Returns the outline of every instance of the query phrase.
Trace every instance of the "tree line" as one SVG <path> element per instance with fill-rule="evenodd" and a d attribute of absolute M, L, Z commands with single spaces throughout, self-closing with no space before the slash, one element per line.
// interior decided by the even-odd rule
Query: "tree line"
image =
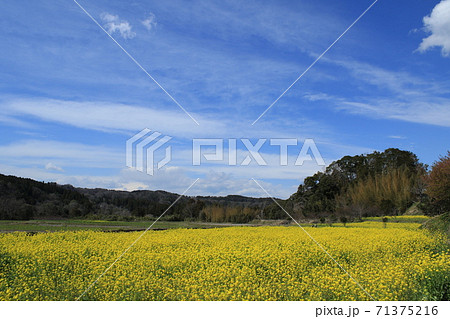
<path fill-rule="evenodd" d="M 138 218 L 155 219 L 165 212 L 180 195 L 163 191 L 153 191 L 143 190 L 130 192 L 99 189 L 76 188 L 70 185 L 59 185 L 55 183 L 45 183 L 26 178 L 4 175 L 0 174 L 0 219 L 18 220 L 60 218 L 86 218 L 129 221 Z M 271 200 L 267 198 L 254 198 L 235 195 L 223 196 L 225 197 L 203 196 L 182 196 L 164 215 L 163 220 L 174 221 L 190 220 L 245 223 L 257 217 L 263 207 L 267 205 Z"/>
<path fill-rule="evenodd" d="M 382 152 L 376 151 L 372 153 L 354 156 L 346 156 L 332 163 L 323 171 L 306 178 L 295 193 L 287 200 L 281 201 L 281 205 L 292 211 L 295 218 L 302 219 L 315 219 L 335 221 L 339 219 L 346 220 L 374 216 L 388 216 L 404 214 L 411 205 L 415 203 L 426 214 L 431 216 L 440 214 L 450 211 L 450 151 L 446 156 L 442 157 L 429 169 L 427 165 L 420 163 L 417 157 L 414 153 L 393 148 L 389 148 Z M 275 205 L 271 205 L 273 210 L 282 210 Z"/>

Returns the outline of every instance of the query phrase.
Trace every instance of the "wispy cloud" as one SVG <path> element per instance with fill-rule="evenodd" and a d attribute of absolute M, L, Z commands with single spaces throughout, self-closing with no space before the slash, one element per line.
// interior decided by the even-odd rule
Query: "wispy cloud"
<path fill-rule="evenodd" d="M 135 37 L 136 33 L 132 31 L 132 27 L 128 21 L 124 20 L 120 20 L 119 16 L 118 15 L 114 15 L 105 12 L 101 14 L 101 18 L 105 23 L 104 27 L 107 31 L 108 33 L 112 34 L 116 32 L 119 32 L 121 37 L 125 39 L 130 39 Z"/>
<path fill-rule="evenodd" d="M 297 123 L 302 118 L 280 120 L 273 117 L 258 128 L 250 127 L 246 121 L 239 120 L 239 115 L 232 113 L 225 116 L 205 112 L 194 115 L 203 124 L 198 126 L 178 110 L 168 110 L 165 104 L 154 103 L 150 106 L 132 105 L 109 102 L 87 101 L 72 101 L 52 99 L 31 99 L 17 98 L 0 102 L 0 113 L 12 119 L 24 119 L 28 117 L 36 118 L 46 122 L 58 123 L 80 128 L 110 133 L 114 132 L 128 135 L 146 128 L 159 131 L 165 134 L 186 139 L 197 137 L 227 138 L 232 137 L 245 138 L 278 137 L 301 138 L 312 137 L 322 140 L 326 140 L 328 136 L 333 136 L 322 124 L 310 119 L 303 119 L 301 128 L 291 128 L 291 124 Z M 31 120 L 32 124 L 37 122 Z"/>
<path fill-rule="evenodd" d="M 79 143 L 66 142 L 47 140 L 19 140 L 12 143 L 0 146 L 0 152 L 2 155 L 2 162 L 17 165 L 21 164 L 26 165 L 45 165 L 46 170 L 55 170 L 55 163 L 69 167 L 108 168 L 119 168 L 123 161 L 123 154 L 119 151 L 99 145 L 91 145 Z"/>
<path fill-rule="evenodd" d="M 153 13 L 149 13 L 147 18 L 145 20 L 141 21 L 142 25 L 149 31 L 150 31 L 155 28 L 157 24 L 156 17 Z"/>
<path fill-rule="evenodd" d="M 188 132 L 201 132 L 200 128 L 195 129 L 192 121 L 179 111 L 173 111 L 165 110 L 164 105 L 161 109 L 115 103 L 103 102 L 85 102 L 69 101 L 50 99 L 16 99 L 0 104 L 0 112 L 9 113 L 9 116 L 32 116 L 45 121 L 59 123 L 69 125 L 80 128 L 109 132 L 119 132 L 126 133 L 138 131 L 146 127 L 164 132 L 168 134 L 176 135 L 191 134 Z M 220 131 L 223 126 L 220 122 L 211 122 L 202 117 L 202 130 L 209 129 Z"/>
<path fill-rule="evenodd" d="M 323 59 L 329 63 L 343 67 L 350 75 L 348 82 L 353 84 L 352 96 L 345 94 L 330 94 L 322 92 L 309 93 L 303 96 L 304 99 L 314 102 L 319 101 L 326 101 L 328 105 L 334 105 L 335 109 L 378 119 L 392 119 L 439 126 L 450 127 L 450 102 L 448 84 L 423 78 L 406 71 L 400 71 L 382 68 L 371 64 L 358 61 L 337 59 Z"/>
<path fill-rule="evenodd" d="M 361 102 L 343 101 L 340 104 L 340 109 L 349 111 L 351 113 L 364 115 L 379 118 L 396 119 L 416 123 L 435 125 L 447 127 L 450 127 L 450 99 L 437 99 L 433 101 L 418 101 L 400 102 L 395 100 L 385 99 L 373 99 L 366 103 Z"/>
<path fill-rule="evenodd" d="M 45 169 L 50 170 L 62 172 L 65 171 L 62 168 L 56 165 L 51 162 L 50 162 L 45 165 Z"/>
<path fill-rule="evenodd" d="M 250 46 L 253 41 L 261 39 L 272 45 L 287 48 L 291 51 L 301 50 L 305 52 L 323 49 L 327 42 L 338 35 L 336 31 L 342 29 L 348 22 L 340 19 L 333 10 L 334 6 L 323 6 L 317 7 L 305 2 L 297 2 L 294 11 L 290 5 L 281 5 L 277 2 L 243 1 L 213 2 L 193 1 L 187 6 L 183 1 L 177 0 L 175 1 L 156 2 L 152 5 L 159 12 L 158 16 L 170 17 L 165 20 L 171 22 L 171 27 L 180 28 L 189 32 L 203 30 L 214 34 L 215 40 L 227 42 L 231 41 L 237 45 Z"/>
<path fill-rule="evenodd" d="M 338 65 L 349 71 L 351 76 L 361 83 L 362 80 L 365 84 L 369 84 L 376 87 L 381 90 L 388 90 L 390 94 L 394 93 L 395 94 L 414 96 L 425 93 L 436 94 L 448 93 L 450 90 L 445 86 L 423 78 L 406 71 L 399 71 L 392 69 L 388 69 L 364 62 L 347 59 L 323 59 L 330 63 Z"/>
<path fill-rule="evenodd" d="M 443 0 L 435 6 L 430 15 L 424 17 L 423 20 L 425 29 L 430 35 L 422 40 L 418 50 L 422 52 L 426 51 L 431 48 L 436 47 L 441 47 L 441 51 L 442 55 L 447 57 L 450 56 L 450 0 Z"/>

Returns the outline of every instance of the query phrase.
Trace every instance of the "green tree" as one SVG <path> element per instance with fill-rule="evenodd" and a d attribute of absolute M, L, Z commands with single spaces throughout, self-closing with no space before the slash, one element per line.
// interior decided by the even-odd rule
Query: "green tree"
<path fill-rule="evenodd" d="M 342 223 L 345 228 L 347 221 L 348 223 L 348 220 L 346 216 L 342 216 L 341 215 L 340 220 Z"/>
<path fill-rule="evenodd" d="M 337 211 L 341 212 L 344 206 L 349 214 L 361 216 L 377 214 L 382 212 L 390 214 L 406 210 L 408 205 L 416 198 L 419 189 L 417 179 L 425 170 L 425 166 L 419 162 L 417 156 L 411 152 L 391 148 L 384 151 L 354 156 L 346 156 L 330 164 L 324 172 L 319 172 L 310 177 L 305 178 L 304 183 L 300 185 L 296 193 L 291 196 L 290 201 L 295 202 L 301 209 L 301 213 L 306 217 L 316 217 L 322 214 L 329 215 Z M 366 212 L 368 207 L 374 212 Z"/>

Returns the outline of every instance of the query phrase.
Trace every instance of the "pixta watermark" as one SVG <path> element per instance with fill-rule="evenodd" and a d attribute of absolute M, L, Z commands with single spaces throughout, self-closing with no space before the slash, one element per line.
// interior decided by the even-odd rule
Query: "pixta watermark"
<path fill-rule="evenodd" d="M 231 166 L 247 166 L 252 162 L 259 166 L 266 166 L 268 165 L 262 154 L 261 149 L 265 146 L 269 147 L 268 151 L 272 154 L 278 155 L 280 167 L 290 165 L 301 166 L 307 161 L 313 161 L 320 166 L 324 166 L 325 162 L 314 140 L 309 138 L 305 139 L 302 144 L 295 138 L 262 138 L 252 141 L 247 138 L 230 138 L 226 139 L 222 138 L 194 138 L 192 141 L 192 160 L 191 165 L 198 166 L 211 162 L 222 162 L 226 165 Z M 172 159 L 172 147 L 167 143 L 173 138 L 158 132 L 148 129 L 144 129 L 126 141 L 126 163 L 127 167 L 134 168 L 139 171 L 152 175 L 156 170 L 160 169 L 169 163 Z M 164 147 L 165 148 L 164 157 L 156 159 L 156 151 Z M 238 151 L 244 155 L 242 160 L 238 160 Z M 300 151 L 294 153 L 293 149 L 298 149 L 298 145 L 302 145 Z M 292 155 L 295 155 L 295 161 L 288 163 L 290 158 L 292 160 Z"/>

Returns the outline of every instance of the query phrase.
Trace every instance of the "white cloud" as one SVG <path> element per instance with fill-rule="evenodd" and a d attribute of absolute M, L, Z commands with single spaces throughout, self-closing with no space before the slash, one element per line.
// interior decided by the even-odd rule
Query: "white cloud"
<path fill-rule="evenodd" d="M 105 22 L 104 27 L 109 34 L 112 34 L 116 32 L 119 32 L 122 38 L 126 39 L 130 39 L 136 37 L 136 33 L 132 31 L 132 27 L 129 23 L 129 22 L 124 20 L 120 20 L 118 15 L 114 15 L 107 13 L 102 13 L 101 15 L 101 19 Z"/>
<path fill-rule="evenodd" d="M 56 165 L 51 162 L 50 162 L 45 165 L 45 169 L 50 170 L 63 172 L 64 170 L 60 167 Z"/>
<path fill-rule="evenodd" d="M 0 116 L 2 115 L 23 120 L 28 117 L 36 118 L 44 121 L 65 124 L 80 128 L 105 132 L 124 133 L 128 135 L 136 133 L 146 127 L 174 137 L 181 137 L 187 139 L 196 138 L 225 138 L 234 137 L 259 138 L 263 137 L 274 138 L 286 137 L 303 139 L 312 137 L 322 141 L 327 140 L 326 135 L 333 136 L 324 125 L 314 120 L 297 118 L 293 119 L 281 119 L 274 115 L 266 118 L 256 127 L 250 125 L 251 121 L 243 121 L 239 114 L 230 113 L 225 116 L 216 114 L 192 113 L 201 125 L 197 125 L 180 109 L 169 110 L 165 104 L 152 103 L 148 107 L 116 103 L 83 101 L 70 101 L 38 98 L 32 99 L 17 98 L 0 103 Z M 300 130 L 297 125 L 300 120 L 303 123 Z M 31 120 L 36 126 L 38 121 Z"/>
<path fill-rule="evenodd" d="M 150 31 L 154 28 L 155 28 L 157 24 L 156 20 L 156 16 L 152 13 L 150 13 L 147 19 L 143 20 L 142 23 L 147 30 Z"/>
<path fill-rule="evenodd" d="M 218 135 L 224 132 L 224 125 L 223 121 L 210 120 L 199 115 L 194 115 L 201 125 L 197 125 L 180 110 L 171 111 L 161 107 L 160 109 L 154 108 L 121 104 L 117 103 L 95 102 L 81 102 L 47 99 L 16 99 L 4 103 L 0 103 L 0 116 L 2 113 L 8 116 L 32 116 L 45 121 L 60 123 L 82 128 L 107 132 L 120 132 L 125 133 L 136 132 L 146 127 L 174 136 L 185 136 L 190 137 L 196 134 L 204 134 L 205 131 L 210 132 L 214 132 Z"/>
<path fill-rule="evenodd" d="M 419 51 L 423 52 L 431 48 L 436 47 L 441 47 L 441 52 L 443 56 L 450 56 L 450 0 L 443 0 L 435 6 L 430 15 L 423 17 L 424 27 L 427 32 L 432 33 L 428 37 L 423 39 L 418 49 Z"/>
<path fill-rule="evenodd" d="M 13 117 L 1 114 L 0 115 L 0 123 L 1 123 L 8 126 L 13 126 L 18 127 L 27 128 L 29 129 L 34 127 L 34 125 Z"/>
<path fill-rule="evenodd" d="M 431 101 L 415 101 L 401 102 L 393 100 L 375 99 L 371 99 L 368 103 L 362 102 L 342 101 L 339 108 L 346 110 L 354 114 L 360 114 L 380 118 L 396 119 L 410 122 L 450 127 L 450 100 L 446 99 Z"/>
<path fill-rule="evenodd" d="M 302 97 L 310 101 L 314 102 L 315 101 L 328 100 L 332 100 L 335 98 L 327 94 L 323 93 L 312 94 L 308 93 L 309 94 L 306 94 Z"/>
<path fill-rule="evenodd" d="M 116 189 L 116 190 L 131 191 L 140 190 L 144 190 L 148 189 L 148 185 L 140 182 L 126 182 L 128 183 L 124 183 L 120 186 L 123 186 Z"/>
<path fill-rule="evenodd" d="M 450 109 L 449 86 L 447 81 L 439 82 L 422 78 L 408 72 L 402 71 L 390 70 L 366 63 L 350 60 L 332 60 L 325 58 L 323 60 L 347 69 L 355 81 L 355 85 L 361 92 L 359 97 L 355 92 L 352 98 L 341 96 L 335 96 L 317 92 L 304 95 L 305 99 L 312 101 L 324 101 L 335 104 L 337 110 L 343 110 L 353 114 L 357 114 L 379 119 L 393 119 L 416 123 L 450 127 Z M 368 89 L 366 84 L 373 86 Z"/>
<path fill-rule="evenodd" d="M 224 2 L 202 1 L 191 1 L 188 6 L 182 1 L 168 1 L 154 2 L 152 5 L 160 16 L 168 16 L 175 27 L 180 27 L 207 31 L 213 33 L 216 38 L 227 41 L 232 40 L 236 44 L 242 41 L 246 42 L 250 39 L 256 37 L 275 45 L 303 51 L 316 51 L 323 50 L 323 45 L 336 37 L 336 30 L 343 30 L 352 21 L 343 21 L 337 17 L 334 6 L 313 6 L 304 1 L 295 3 L 295 6 L 282 4 L 278 2 L 268 2 L 263 4 L 259 1 L 230 1 Z"/>
<path fill-rule="evenodd" d="M 8 162 L 18 165 L 45 165 L 46 170 L 55 170 L 52 163 L 56 161 L 67 167 L 108 168 L 114 168 L 119 167 L 124 160 L 124 155 L 119 151 L 102 146 L 88 145 L 77 143 L 63 142 L 47 140 L 25 140 L 17 141 L 8 145 L 0 145 L 0 151 L 3 163 Z"/>
<path fill-rule="evenodd" d="M 322 60 L 338 65 L 348 70 L 355 79 L 377 87 L 378 88 L 388 90 L 392 93 L 413 96 L 420 94 L 424 92 L 431 93 L 449 93 L 448 89 L 444 89 L 438 85 L 428 80 L 425 80 L 408 72 L 392 70 L 376 66 L 372 64 L 351 60 L 343 60 L 322 58 Z"/>
<path fill-rule="evenodd" d="M 435 97 L 417 92 L 419 96 L 408 96 L 407 92 L 400 99 L 395 96 L 387 98 L 379 97 L 366 97 L 359 99 L 356 97 L 352 99 L 336 96 L 337 97 L 325 96 L 321 98 L 320 94 L 315 94 L 315 100 L 333 101 L 337 110 L 346 111 L 352 114 L 356 114 L 378 119 L 394 119 L 408 122 L 448 127 L 450 127 L 450 99 Z"/>

